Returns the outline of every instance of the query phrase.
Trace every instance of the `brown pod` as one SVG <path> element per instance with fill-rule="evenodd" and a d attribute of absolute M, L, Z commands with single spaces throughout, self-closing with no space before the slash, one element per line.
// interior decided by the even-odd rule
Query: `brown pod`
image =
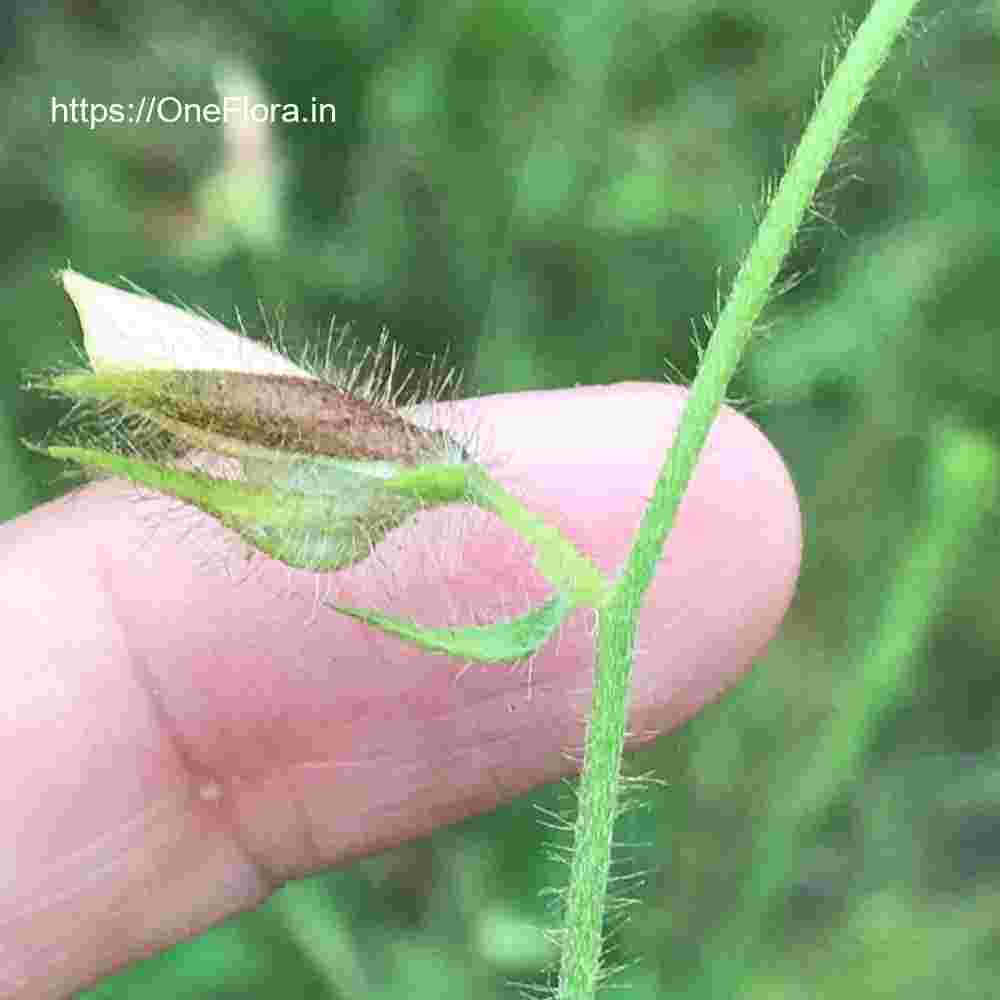
<path fill-rule="evenodd" d="M 171 373 L 162 393 L 169 398 L 168 415 L 204 430 L 275 449 L 361 461 L 383 461 L 414 465 L 442 459 L 447 439 L 441 432 L 430 431 L 413 424 L 389 410 L 351 396 L 326 382 L 301 376 L 220 371 L 184 371 Z"/>

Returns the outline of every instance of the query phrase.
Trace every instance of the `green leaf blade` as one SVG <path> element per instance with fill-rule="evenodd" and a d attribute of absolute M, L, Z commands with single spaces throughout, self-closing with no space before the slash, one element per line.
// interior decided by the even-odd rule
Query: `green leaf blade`
<path fill-rule="evenodd" d="M 480 626 L 442 627 L 426 627 L 410 620 L 397 618 L 372 610 L 353 608 L 335 604 L 329 605 L 339 612 L 432 652 L 446 654 L 460 659 L 486 663 L 513 662 L 530 657 L 544 644 L 576 606 L 569 596 L 560 593 L 524 615 L 509 621 Z"/>

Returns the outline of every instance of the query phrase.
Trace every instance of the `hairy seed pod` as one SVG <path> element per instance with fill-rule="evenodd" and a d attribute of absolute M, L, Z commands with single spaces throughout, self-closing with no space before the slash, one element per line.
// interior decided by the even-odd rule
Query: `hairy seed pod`
<path fill-rule="evenodd" d="M 185 371 L 144 371 L 56 376 L 50 387 L 67 395 L 121 405 L 168 422 L 170 431 L 184 437 L 184 427 L 272 450 L 358 461 L 383 461 L 408 467 L 445 459 L 457 449 L 444 433 L 421 428 L 386 408 L 355 397 L 326 382 L 302 376 L 224 371 L 189 370 Z"/>
<path fill-rule="evenodd" d="M 381 460 L 410 466 L 423 463 L 442 454 L 443 435 L 418 427 L 394 413 L 347 394 L 332 385 L 309 378 L 286 375 L 257 375 L 248 373 L 195 371 L 172 373 L 174 401 L 178 406 L 177 418 L 212 431 L 270 448 L 362 461 Z"/>

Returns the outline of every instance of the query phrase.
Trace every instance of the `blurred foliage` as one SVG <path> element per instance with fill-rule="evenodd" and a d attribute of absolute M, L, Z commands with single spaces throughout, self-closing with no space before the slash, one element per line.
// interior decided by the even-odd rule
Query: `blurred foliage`
<path fill-rule="evenodd" d="M 416 359 L 449 352 L 475 393 L 692 374 L 705 324 L 749 240 L 764 181 L 777 175 L 807 115 L 842 16 L 862 17 L 864 4 L 842 0 L 675 0 L 594 5 L 507 0 L 466 3 L 221 3 L 39 0 L 7 8 L 0 58 L 3 341 L 0 392 L 0 517 L 11 517 L 58 491 L 57 470 L 16 443 L 52 420 L 51 404 L 18 392 L 19 372 L 74 360 L 75 319 L 49 275 L 64 264 L 106 281 L 121 275 L 158 294 L 194 304 L 229 322 L 283 306 L 292 348 L 339 317 L 364 341 L 386 324 Z M 1000 6 L 930 4 L 866 103 L 788 271 L 798 279 L 774 305 L 737 390 L 785 456 L 801 493 L 807 535 L 803 582 L 783 634 L 750 678 L 691 724 L 642 752 L 632 766 L 667 779 L 627 821 L 628 864 L 646 874 L 637 909 L 612 934 L 614 960 L 639 962 L 619 976 L 623 997 L 980 997 L 993 995 L 1000 970 L 1000 781 L 996 514 L 968 527 L 929 602 L 887 602 L 934 506 L 960 501 L 953 477 L 943 496 L 928 493 L 935 436 L 943 425 L 978 431 L 983 449 L 1000 445 L 1000 360 L 995 313 L 1000 230 Z M 86 994 L 91 998 L 515 996 L 514 982 L 543 983 L 552 906 L 538 892 L 560 881 L 536 807 L 567 809 L 555 788 L 416 844 L 286 889 L 260 910 L 123 973 Z M 128 101 L 155 94 L 202 102 L 241 91 L 308 108 L 313 99 L 336 103 L 336 125 L 231 131 L 205 125 L 65 126 L 50 121 L 50 100 Z M 818 735 L 838 719 L 847 681 L 862 693 L 888 683 L 874 716 L 841 737 L 849 776 L 812 814 L 787 857 L 789 869 L 735 952 L 723 949 L 766 857 L 788 846 L 773 835 L 776 804 L 808 776 Z M 873 673 L 871 643 L 910 636 L 905 670 Z"/>

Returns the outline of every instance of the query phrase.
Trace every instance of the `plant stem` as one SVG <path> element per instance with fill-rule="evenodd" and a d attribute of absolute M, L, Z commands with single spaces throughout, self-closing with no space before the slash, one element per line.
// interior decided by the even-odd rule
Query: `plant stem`
<path fill-rule="evenodd" d="M 569 886 L 567 890 L 558 998 L 592 998 L 600 977 L 604 905 L 606 899 L 614 824 L 618 813 L 619 775 L 627 718 L 634 624 L 620 606 L 620 589 L 614 592 L 612 605 L 598 610 L 597 656 L 590 716 L 586 736 L 584 766 L 579 783 L 577 816 Z"/>
<path fill-rule="evenodd" d="M 621 576 L 608 602 L 598 610 L 597 658 L 583 772 L 581 776 L 573 858 L 566 904 L 565 931 L 558 995 L 563 1000 L 592 998 L 600 977 L 601 932 L 617 803 L 617 788 L 639 611 L 701 450 L 724 401 L 726 391 L 781 267 L 830 161 L 870 83 L 905 25 L 918 0 L 876 0 L 829 82 L 762 221 L 752 247 L 740 267 L 692 386 L 679 426 Z"/>
<path fill-rule="evenodd" d="M 540 573 L 558 590 L 566 594 L 575 605 L 599 607 L 606 601 L 610 593 L 610 585 L 604 574 L 555 527 L 530 510 L 480 468 L 476 467 L 468 472 L 468 484 L 472 499 L 478 506 L 497 515 L 535 548 L 536 565 Z"/>

